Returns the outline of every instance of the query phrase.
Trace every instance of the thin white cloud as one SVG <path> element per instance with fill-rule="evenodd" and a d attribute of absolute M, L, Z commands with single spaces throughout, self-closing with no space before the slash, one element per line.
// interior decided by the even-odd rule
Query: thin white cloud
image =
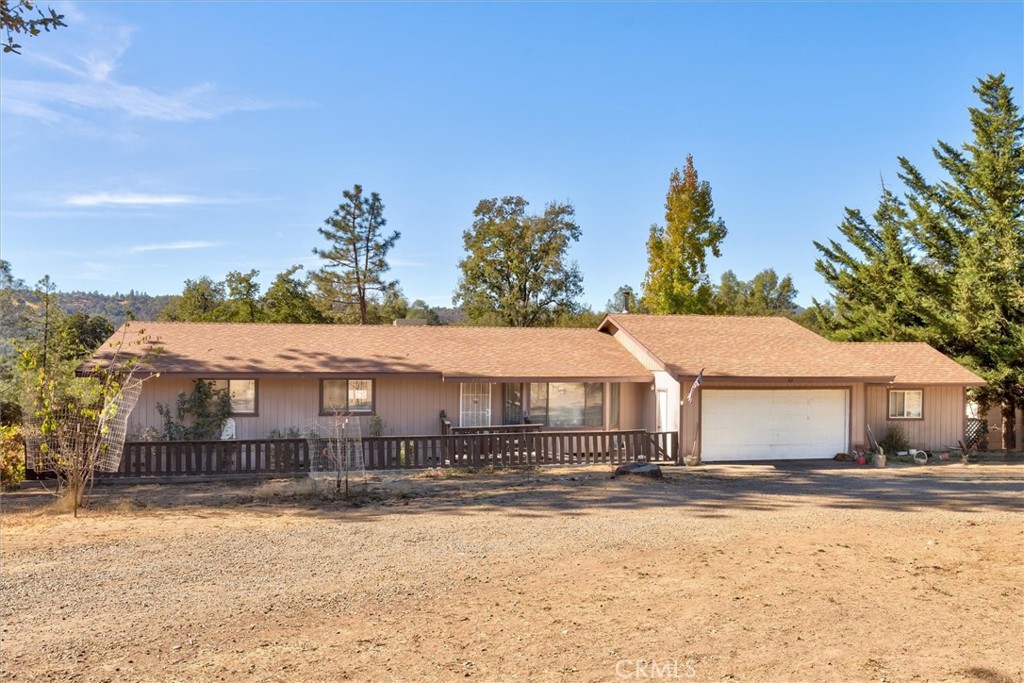
<path fill-rule="evenodd" d="M 4 81 L 0 100 L 6 113 L 51 123 L 65 123 L 79 119 L 81 110 L 114 111 L 136 118 L 170 122 L 188 122 L 215 119 L 234 112 L 267 110 L 281 105 L 243 96 L 223 94 L 212 83 L 200 83 L 181 90 L 162 92 L 143 86 L 122 83 L 112 76 L 131 45 L 135 29 L 121 25 L 105 25 L 80 16 L 76 23 L 78 27 L 90 29 L 86 45 L 56 47 L 49 55 L 38 50 L 31 53 L 28 60 L 46 69 L 60 72 L 70 80 L 9 79 Z"/>
<path fill-rule="evenodd" d="M 162 206 L 199 205 L 222 203 L 222 200 L 205 198 L 192 195 L 158 194 L 99 192 L 94 193 L 73 195 L 64 200 L 64 205 L 83 207 L 118 206 L 130 206 L 139 207 Z"/>
<path fill-rule="evenodd" d="M 129 253 L 143 253 L 159 251 L 171 251 L 201 249 L 219 247 L 221 243 L 204 241 L 179 241 L 176 242 L 140 245 L 133 246 L 128 248 Z"/>
<path fill-rule="evenodd" d="M 258 111 L 272 108 L 278 105 L 249 98 L 233 98 L 219 95 L 213 85 L 205 83 L 177 92 L 162 94 L 140 87 L 124 85 L 111 81 L 88 81 L 76 83 L 66 83 L 47 81 L 11 80 L 5 82 L 3 92 L 3 106 L 8 113 L 39 119 L 55 124 L 73 117 L 61 109 L 66 106 L 97 110 L 119 111 L 133 117 L 169 122 L 189 122 L 214 119 L 238 111 Z"/>

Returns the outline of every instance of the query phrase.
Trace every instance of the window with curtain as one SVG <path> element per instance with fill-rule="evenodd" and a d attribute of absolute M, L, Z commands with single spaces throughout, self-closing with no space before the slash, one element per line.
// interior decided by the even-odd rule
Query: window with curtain
<path fill-rule="evenodd" d="M 217 380 L 204 380 L 212 383 L 215 389 L 226 390 L 230 398 L 232 415 L 257 415 L 257 379 L 219 379 Z"/>
<path fill-rule="evenodd" d="M 347 414 L 371 414 L 374 410 L 374 394 L 373 379 L 325 379 L 321 381 L 320 415 Z"/>
<path fill-rule="evenodd" d="M 590 426 L 599 427 L 603 425 L 603 383 L 583 383 L 561 382 L 559 383 L 534 383 L 530 385 L 530 407 L 529 411 L 531 422 L 537 422 L 550 427 L 581 427 Z"/>
<path fill-rule="evenodd" d="M 890 390 L 889 395 L 889 419 L 921 419 L 923 416 L 923 390 Z"/>

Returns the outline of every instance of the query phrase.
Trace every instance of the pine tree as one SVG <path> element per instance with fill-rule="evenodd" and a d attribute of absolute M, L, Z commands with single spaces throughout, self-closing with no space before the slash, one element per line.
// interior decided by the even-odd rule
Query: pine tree
<path fill-rule="evenodd" d="M 401 236 L 397 230 L 386 237 L 383 231 L 387 222 L 384 216 L 384 205 L 378 193 L 374 192 L 368 197 L 364 196 L 362 187 L 358 184 L 343 193 L 344 200 L 318 230 L 331 246 L 325 249 L 313 248 L 313 253 L 323 258 L 327 265 L 310 275 L 319 291 L 326 308 L 343 320 L 367 324 L 370 320 L 370 309 L 373 302 L 396 287 L 397 282 L 384 280 L 383 275 L 391 268 L 387 262 L 387 254 Z"/>
<path fill-rule="evenodd" d="M 651 225 L 647 247 L 649 263 L 643 286 L 642 306 L 650 312 L 657 314 L 698 313 L 710 312 L 712 290 L 707 275 L 706 260 L 709 249 L 715 257 L 721 257 L 720 246 L 728 231 L 722 218 L 716 219 L 710 185 L 707 181 L 700 181 L 693 163 L 692 155 L 688 155 L 683 172 L 672 170 L 666 201 L 665 226 Z"/>

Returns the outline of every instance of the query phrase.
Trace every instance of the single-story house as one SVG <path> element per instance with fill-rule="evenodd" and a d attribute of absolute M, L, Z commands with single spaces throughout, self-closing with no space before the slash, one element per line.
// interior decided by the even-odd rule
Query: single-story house
<path fill-rule="evenodd" d="M 892 422 L 903 426 L 914 448 L 937 449 L 957 445 L 966 428 L 966 388 L 983 384 L 980 378 L 927 345 L 915 343 L 836 343 L 783 318 L 614 314 L 607 316 L 597 329 L 380 326 L 213 323 L 135 323 L 161 351 L 150 360 L 152 373 L 129 420 L 132 433 L 162 426 L 156 404 L 173 406 L 179 393 L 190 391 L 196 379 L 212 380 L 230 392 L 237 439 L 264 439 L 274 430 L 302 429 L 337 415 L 377 416 L 385 422 L 385 434 L 408 436 L 440 434 L 442 410 L 457 428 L 531 422 L 557 431 L 642 429 L 677 433 L 680 453 L 699 453 L 705 461 L 828 457 L 868 442 L 868 427 L 881 439 Z M 107 344 L 89 362 L 102 364 L 113 351 Z M 702 383 L 687 401 L 691 385 L 703 369 Z"/>

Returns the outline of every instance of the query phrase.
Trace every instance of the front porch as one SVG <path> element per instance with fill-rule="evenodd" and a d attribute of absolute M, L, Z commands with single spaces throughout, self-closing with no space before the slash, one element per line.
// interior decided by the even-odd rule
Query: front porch
<path fill-rule="evenodd" d="M 543 431 L 525 430 L 519 425 L 517 430 L 476 429 L 471 433 L 450 433 L 442 435 L 366 437 L 355 441 L 365 470 L 382 470 L 439 468 L 525 467 L 560 465 L 620 464 L 641 459 L 662 463 L 676 463 L 678 456 L 677 434 L 670 432 L 649 432 L 645 430 L 585 431 Z M 312 448 L 307 439 L 263 439 L 255 440 L 126 442 L 118 472 L 96 474 L 103 478 L 128 478 L 202 475 L 279 474 L 309 472 Z"/>

